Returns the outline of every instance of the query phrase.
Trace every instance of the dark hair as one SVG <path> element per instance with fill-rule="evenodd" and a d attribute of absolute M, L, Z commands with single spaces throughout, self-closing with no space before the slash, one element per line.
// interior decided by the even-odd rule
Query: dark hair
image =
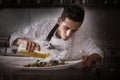
<path fill-rule="evenodd" d="M 83 22 L 84 16 L 84 9 L 82 7 L 75 5 L 69 5 L 71 6 L 64 7 L 64 9 L 62 13 L 61 18 L 63 20 L 67 19 L 65 18 L 67 17 L 72 20 L 75 21 L 79 22 Z"/>

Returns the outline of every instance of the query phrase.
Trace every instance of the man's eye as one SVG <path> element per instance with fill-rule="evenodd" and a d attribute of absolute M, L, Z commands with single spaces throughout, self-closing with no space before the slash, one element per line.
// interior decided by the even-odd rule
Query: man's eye
<path fill-rule="evenodd" d="M 72 32 L 76 32 L 78 30 L 72 30 Z"/>
<path fill-rule="evenodd" d="M 75 32 L 78 30 L 73 30 Z"/>
<path fill-rule="evenodd" d="M 69 29 L 66 25 L 65 28 L 65 29 Z"/>

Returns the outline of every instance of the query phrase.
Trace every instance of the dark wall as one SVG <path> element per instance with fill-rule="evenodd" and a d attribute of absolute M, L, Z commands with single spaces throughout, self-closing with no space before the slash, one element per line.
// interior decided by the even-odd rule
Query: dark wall
<path fill-rule="evenodd" d="M 12 32 L 16 32 L 15 31 L 30 25 L 31 24 L 32 24 L 36 22 L 47 18 L 50 19 L 59 17 L 60 13 L 61 15 L 62 9 L 63 8 L 33 8 L 35 9 L 29 8 L 21 8 L 23 9 L 19 8 L 15 8 L 17 9 L 11 8 L 6 8 L 0 11 L 0 33 L 6 33 L 11 34 Z"/>
<path fill-rule="evenodd" d="M 91 30 L 93 34 L 93 36 L 95 39 L 97 44 L 103 49 L 104 53 L 104 60 L 103 65 L 104 63 L 103 70 L 103 80 L 119 80 L 120 78 L 118 73 L 120 72 L 120 30 L 119 32 L 120 28 L 120 9 L 118 8 L 100 8 L 90 7 L 86 7 L 86 11 L 87 17 L 86 19 L 88 20 L 86 24 L 87 24 L 87 26 L 91 27 L 92 30 Z"/>

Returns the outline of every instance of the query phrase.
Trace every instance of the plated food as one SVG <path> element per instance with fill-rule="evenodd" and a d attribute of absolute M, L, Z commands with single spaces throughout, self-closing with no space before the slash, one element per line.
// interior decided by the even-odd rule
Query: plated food
<path fill-rule="evenodd" d="M 50 60 L 49 62 L 45 62 L 38 60 L 34 63 L 30 63 L 23 66 L 26 67 L 44 67 L 53 66 L 64 65 L 65 63 L 65 61 L 63 60 Z"/>
<path fill-rule="evenodd" d="M 21 65 L 23 66 L 18 66 L 23 70 L 38 70 L 36 71 L 41 70 L 56 70 L 69 68 L 77 64 L 80 64 L 82 60 L 69 61 L 61 60 L 57 61 L 59 60 L 52 60 L 49 62 L 45 62 L 37 60 L 35 61 L 37 62 L 28 62 L 24 64 Z"/>
<path fill-rule="evenodd" d="M 82 61 L 81 60 L 73 61 L 66 61 L 63 59 L 64 55 L 63 53 L 60 54 L 63 54 L 61 58 L 61 55 L 59 55 L 59 58 L 57 52 L 53 51 L 55 52 L 49 51 L 51 52 L 47 51 L 40 51 L 34 50 L 34 52 L 27 52 L 25 48 L 23 47 L 19 47 L 18 49 L 18 53 L 19 53 L 23 55 L 29 56 L 37 59 L 34 61 L 35 60 L 29 61 L 28 61 L 20 63 L 20 66 L 18 63 L 18 66 L 14 66 L 14 67 L 23 69 L 24 71 L 24 69 L 27 70 L 51 70 L 62 69 L 69 68 L 69 67 L 78 63 Z"/>

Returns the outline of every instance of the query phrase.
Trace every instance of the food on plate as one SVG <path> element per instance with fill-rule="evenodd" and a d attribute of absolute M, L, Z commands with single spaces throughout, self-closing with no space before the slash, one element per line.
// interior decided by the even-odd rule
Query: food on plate
<path fill-rule="evenodd" d="M 42 62 L 39 60 L 38 60 L 34 63 L 30 63 L 23 66 L 26 67 L 46 67 L 51 66 L 64 65 L 65 63 L 65 61 L 63 60 L 51 60 L 48 62 L 43 62 L 42 60 Z"/>

